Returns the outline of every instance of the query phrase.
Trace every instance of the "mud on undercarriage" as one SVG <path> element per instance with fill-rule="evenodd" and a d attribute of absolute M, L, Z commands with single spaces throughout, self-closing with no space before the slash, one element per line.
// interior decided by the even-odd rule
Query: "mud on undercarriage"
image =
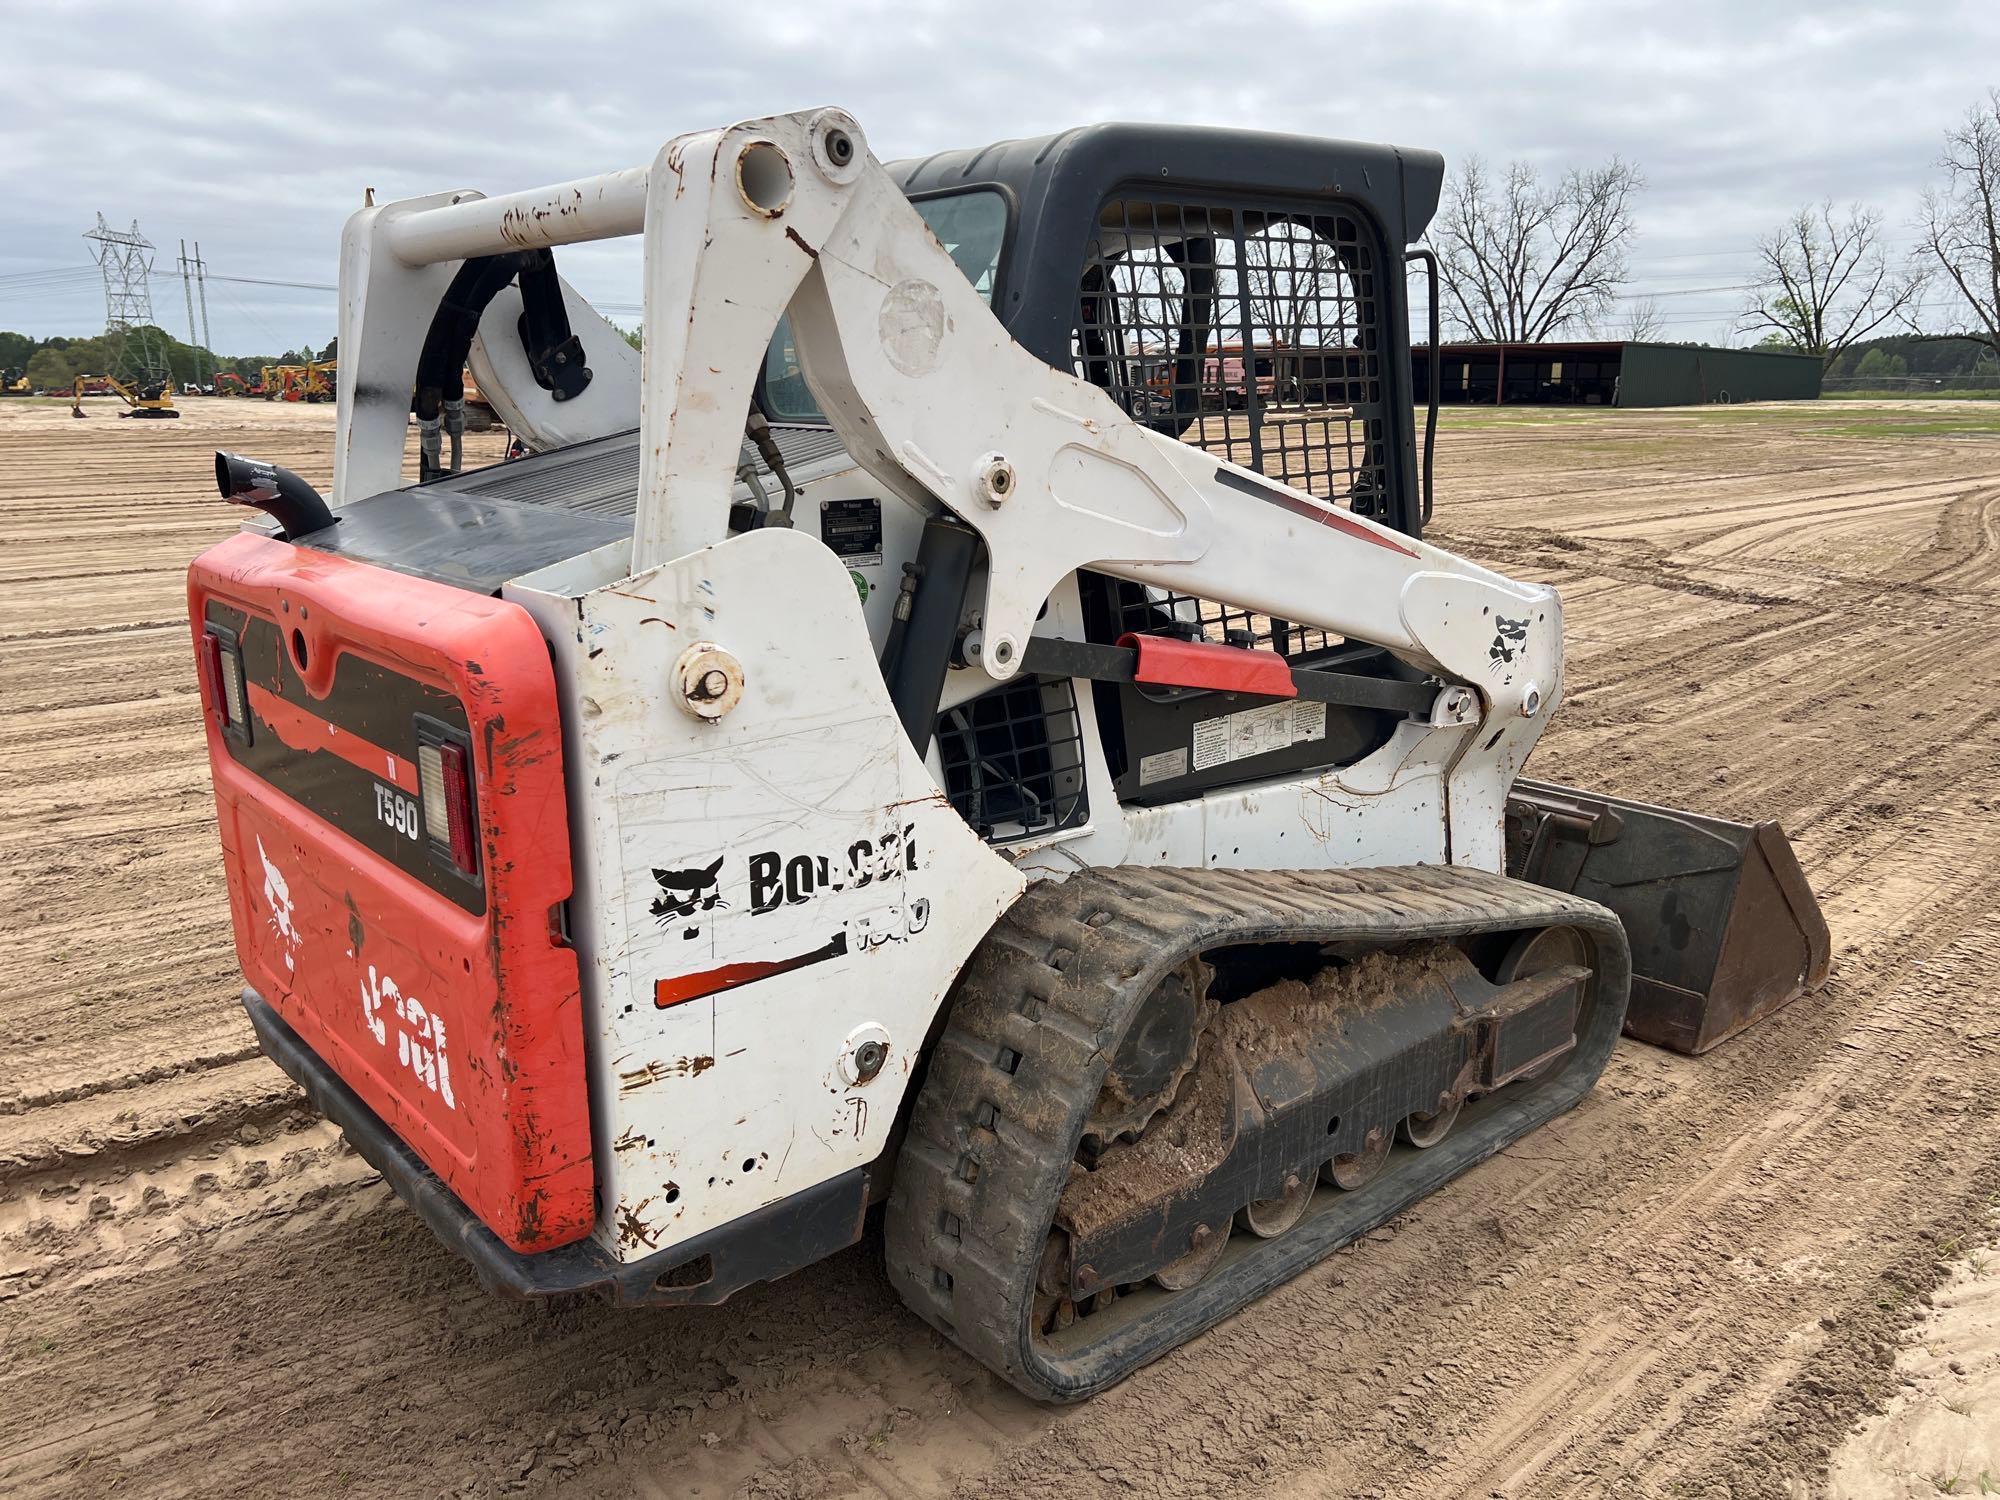
<path fill-rule="evenodd" d="M 1422 867 L 1338 872 L 1094 871 L 1029 891 L 967 966 L 899 1162 L 885 1230 L 889 1270 L 912 1307 L 1031 1396 L 1059 1400 L 1085 1398 L 1167 1351 L 1575 1103 L 1600 1074 L 1623 1020 L 1631 972 L 1622 928 L 1602 906 L 1478 871 Z"/>

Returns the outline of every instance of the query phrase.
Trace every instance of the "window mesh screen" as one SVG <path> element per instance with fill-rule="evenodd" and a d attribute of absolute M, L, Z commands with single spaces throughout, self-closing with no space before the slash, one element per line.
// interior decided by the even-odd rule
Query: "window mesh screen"
<path fill-rule="evenodd" d="M 936 735 L 948 802 L 984 840 L 1000 844 L 1079 825 L 1086 815 L 1079 715 L 1070 679 L 1032 679 L 997 688 L 945 711 L 936 721 Z"/>
<path fill-rule="evenodd" d="M 1106 205 L 1086 262 L 1075 342 L 1076 373 L 1106 389 L 1137 421 L 1363 516 L 1388 516 L 1387 435 L 1381 362 L 1377 251 L 1360 221 L 1345 211 L 1286 213 L 1130 195 Z M 1122 628 L 1274 648 L 1290 657 L 1336 644 L 1323 633 L 1190 597 L 1119 584 L 1117 602 Z"/>

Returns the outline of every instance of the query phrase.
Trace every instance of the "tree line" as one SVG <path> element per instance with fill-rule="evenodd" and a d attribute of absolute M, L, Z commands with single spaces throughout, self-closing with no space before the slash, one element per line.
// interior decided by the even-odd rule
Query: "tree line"
<path fill-rule="evenodd" d="M 1846 354 L 1891 331 L 1909 340 L 1951 339 L 1991 362 L 2000 358 L 2000 87 L 1947 130 L 1914 224 L 1916 246 L 1903 256 L 1890 253 L 1886 215 L 1867 203 L 1801 205 L 1758 239 L 1754 271 L 1737 327 L 1766 347 L 1817 354 L 1832 368 Z M 1480 342 L 1537 342 L 1586 333 L 1640 340 L 1658 337 L 1663 325 L 1655 303 L 1627 296 L 1636 201 L 1646 184 L 1639 168 L 1618 158 L 1549 179 L 1519 160 L 1496 173 L 1477 157 L 1467 157 L 1448 179 L 1441 209 L 1426 239 L 1439 260 L 1442 317 L 1456 338 Z M 1884 350 L 1877 368 L 1853 373 L 1895 373 L 1885 366 L 1908 353 Z"/>
<path fill-rule="evenodd" d="M 194 383 L 211 384 L 219 371 L 228 371 L 254 384 L 265 365 L 298 364 L 332 357 L 333 344 L 316 353 L 307 347 L 278 354 L 225 357 L 175 339 L 159 327 L 147 326 L 124 332 L 76 338 L 57 336 L 41 339 L 13 331 L 0 331 L 0 372 L 6 372 L 9 380 L 25 378 L 35 390 L 54 390 L 71 386 L 76 376 L 116 375 L 124 379 L 138 373 L 146 361 L 140 350 L 165 366 L 177 388 Z"/>

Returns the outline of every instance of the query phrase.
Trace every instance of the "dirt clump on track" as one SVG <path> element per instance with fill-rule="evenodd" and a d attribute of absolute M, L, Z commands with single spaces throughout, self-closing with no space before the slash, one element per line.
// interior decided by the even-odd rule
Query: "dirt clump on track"
<path fill-rule="evenodd" d="M 1697 1061 L 1625 1041 L 1586 1103 L 1177 1353 L 1080 1409 L 1036 1408 L 931 1334 L 888 1290 L 875 1240 L 717 1309 L 674 1311 L 495 1302 L 256 1052 L 237 994 L 185 618 L 184 564 L 238 519 L 212 495 L 210 449 L 233 447 L 329 480 L 331 410 L 194 399 L 173 424 L 0 401 L 0 881 L 11 937 L 0 1009 L 0 1491 L 12 1496 L 537 1493 L 673 1496 L 1331 1496 L 1808 1495 L 1824 1487 L 1828 1451 L 1895 1386 L 1897 1341 L 1994 1189 L 2000 850 L 2000 409 L 1966 402 L 1935 412 L 1849 403 L 1671 412 L 1448 412 L 1439 452 L 1440 541 L 1563 592 L 1571 642 L 1566 697 L 1533 774 L 1787 827 L 1829 914 L 1836 960 L 1826 989 Z M 498 435 L 468 440 L 473 462 L 498 457 Z"/>

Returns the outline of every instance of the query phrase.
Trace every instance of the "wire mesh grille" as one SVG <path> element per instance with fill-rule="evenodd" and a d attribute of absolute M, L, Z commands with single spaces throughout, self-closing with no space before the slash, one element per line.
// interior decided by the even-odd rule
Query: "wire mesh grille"
<path fill-rule="evenodd" d="M 1166 636 L 1178 639 L 1219 643 L 1248 648 L 1269 648 L 1290 659 L 1336 647 L 1342 639 L 1317 628 L 1276 619 L 1225 603 L 1104 577 L 1113 601 L 1114 624 L 1102 643 L 1111 643 L 1127 632 Z"/>
<path fill-rule="evenodd" d="M 1387 428 L 1381 361 L 1378 255 L 1371 235 L 1354 215 L 1340 210 L 1291 213 L 1132 194 L 1106 205 L 1086 261 L 1074 347 L 1077 374 L 1108 390 L 1132 416 L 1151 427 L 1364 516 L 1388 517 Z M 1204 600 L 1120 585 L 1117 599 L 1122 628 L 1274 648 L 1289 656 L 1335 645 L 1326 634 Z"/>
<path fill-rule="evenodd" d="M 947 796 L 952 807 L 989 843 L 1006 843 L 1075 826 L 1086 818 L 1081 733 L 1071 680 L 1051 678 L 1012 683 L 946 710 L 937 720 L 936 733 Z"/>

